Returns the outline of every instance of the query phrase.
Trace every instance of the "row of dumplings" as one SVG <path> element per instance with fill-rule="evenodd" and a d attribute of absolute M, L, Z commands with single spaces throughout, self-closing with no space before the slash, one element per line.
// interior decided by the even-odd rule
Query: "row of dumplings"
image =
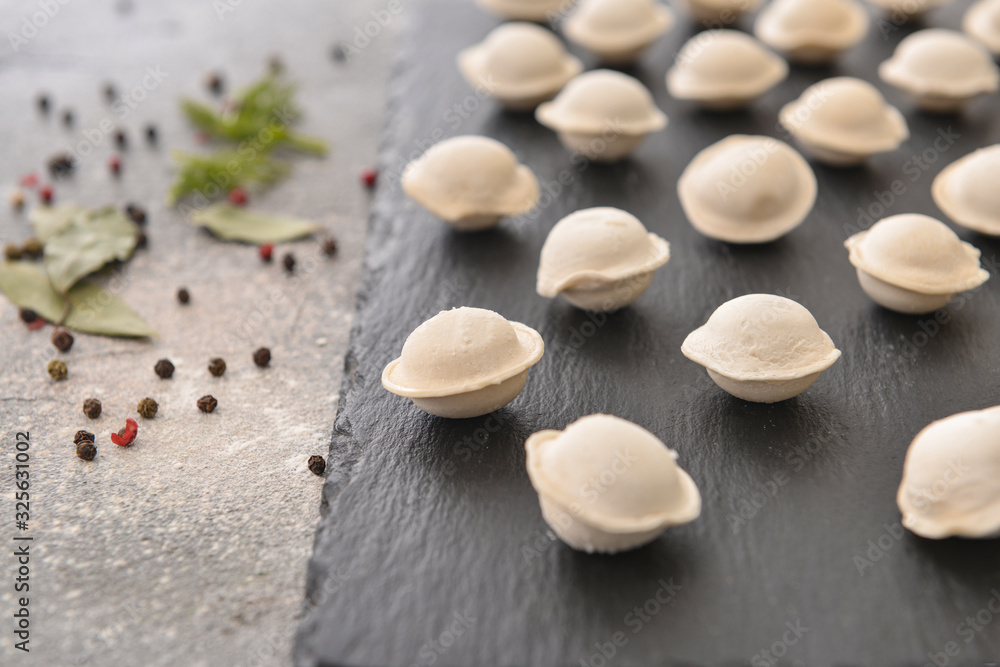
<path fill-rule="evenodd" d="M 666 528 L 694 521 L 701 513 L 701 497 L 696 483 L 677 463 L 678 455 L 650 432 L 622 418 L 601 414 L 583 417 L 562 430 L 542 430 L 531 435 L 525 443 L 527 472 L 538 495 L 543 518 L 561 539 L 576 550 L 609 553 L 635 548 L 656 539 Z M 441 312 L 412 331 L 403 345 L 401 356 L 384 367 L 381 384 L 391 392 L 411 399 L 421 410 L 452 419 L 480 416 L 504 407 L 522 392 L 530 368 L 541 359 L 545 346 L 538 331 L 488 310 L 462 307 Z M 684 355 L 703 365 L 716 385 L 745 400 L 768 402 L 787 399 L 806 390 L 841 354 L 805 307 L 784 297 L 751 293 L 720 305 L 707 323 L 687 336 L 681 348 Z M 958 414 L 931 424 L 916 436 L 907 453 L 897 499 L 905 527 L 922 536 L 938 539 L 951 536 L 990 537 L 1000 535 L 1000 441 L 1000 411 L 1000 407 Z"/>
<path fill-rule="evenodd" d="M 807 162 L 791 147 L 771 137 L 732 135 L 697 154 L 678 180 L 679 201 L 692 225 L 705 236 L 733 243 L 760 243 L 775 240 L 798 226 L 813 208 L 817 191 L 816 179 Z M 655 271 L 670 259 L 669 244 L 628 213 L 608 206 L 577 211 L 554 224 L 542 248 L 537 280 L 537 294 L 550 299 L 560 295 L 579 308 L 592 311 L 614 311 L 634 302 L 650 285 Z M 922 214 L 904 214 L 887 217 L 845 241 L 862 289 L 878 304 L 901 313 L 922 314 L 942 308 L 958 293 L 980 286 L 990 275 L 980 265 L 980 251 L 957 236 L 945 223 Z M 460 229 L 481 229 L 495 224 L 503 216 L 528 212 L 539 200 L 539 186 L 529 167 L 519 164 L 512 152 L 496 140 L 477 136 L 460 136 L 438 143 L 403 170 L 404 191 L 427 208 Z M 1000 188 L 995 188 L 995 175 L 1000 172 L 999 145 L 972 153 L 949 166 L 933 181 L 932 192 L 942 209 L 963 224 L 986 233 L 1000 234 Z"/>
<path fill-rule="evenodd" d="M 525 441 L 527 473 L 538 495 L 543 519 L 563 541 L 579 551 L 612 553 L 634 548 L 654 540 L 668 528 L 694 521 L 701 513 L 701 496 L 694 479 L 677 464 L 678 454 L 646 429 L 618 417 L 600 414 L 585 416 L 561 430 L 545 430 L 534 433 Z M 922 537 L 937 539 L 953 536 L 984 538 L 1000 536 L 1000 488 L 995 481 L 1000 475 L 1000 456 L 997 439 L 1000 432 L 1000 405 L 987 409 L 956 414 L 929 424 L 914 438 L 908 449 L 897 497 L 903 525 Z"/>
<path fill-rule="evenodd" d="M 478 0 L 481 6 L 510 20 L 561 23 L 563 31 L 569 40 L 592 52 L 607 64 L 629 64 L 675 24 L 673 11 L 655 0 L 485 0 Z M 803 64 L 817 64 L 829 62 L 862 40 L 869 30 L 870 18 L 864 7 L 854 0 L 774 0 L 761 11 L 754 24 L 754 32 L 761 40 L 793 61 Z M 966 33 L 994 52 L 1000 54 L 1000 0 L 980 0 L 966 11 L 962 26 Z M 710 27 L 719 28 L 731 24 L 742 14 L 758 10 L 762 0 L 687 0 L 685 4 L 692 17 Z M 887 11 L 894 22 L 917 18 L 929 10 L 948 4 L 952 0 L 869 0 Z"/>
<path fill-rule="evenodd" d="M 736 30 L 716 29 L 694 35 L 681 49 L 667 76 L 667 88 L 674 98 L 692 100 L 712 109 L 741 107 L 782 81 L 789 71 L 785 60 L 767 48 L 774 49 L 790 60 L 804 64 L 826 64 L 862 39 L 869 30 L 868 13 L 854 0 L 775 0 L 762 11 L 755 24 L 755 38 Z M 550 32 L 531 23 L 508 23 L 493 30 L 484 41 L 459 53 L 458 62 L 462 73 L 473 86 L 483 88 L 512 110 L 527 110 L 552 97 L 583 69 L 580 61 L 565 50 L 561 42 Z M 881 79 L 912 96 L 920 107 L 928 111 L 953 112 L 976 96 L 998 90 L 998 72 L 989 52 L 979 39 L 944 29 L 922 29 L 901 41 L 892 57 L 878 69 Z M 672 21 L 669 10 L 653 0 L 593 0 L 583 3 L 564 24 L 566 36 L 595 50 L 605 63 L 618 65 L 635 59 Z M 970 9 L 968 27 L 995 31 L 993 45 L 1000 45 L 1000 0 L 992 3 L 992 16 L 981 16 L 990 7 Z M 580 20 L 595 14 L 613 28 L 600 32 L 597 19 L 582 26 Z M 605 16 L 605 9 L 613 10 L 615 17 Z"/>

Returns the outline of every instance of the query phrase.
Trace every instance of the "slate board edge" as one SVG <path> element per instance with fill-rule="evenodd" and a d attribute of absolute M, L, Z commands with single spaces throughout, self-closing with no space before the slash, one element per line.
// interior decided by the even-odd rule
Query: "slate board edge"
<path fill-rule="evenodd" d="M 391 190 L 396 184 L 387 184 L 381 169 L 378 184 L 374 190 L 367 229 L 361 280 L 355 296 L 355 317 L 344 359 L 343 375 L 327 460 L 326 477 L 321 497 L 320 518 L 313 544 L 313 553 L 307 567 L 305 598 L 293 650 L 293 663 L 298 667 L 348 667 L 340 663 L 320 662 L 318 658 L 310 653 L 303 639 L 308 633 L 308 629 L 315 621 L 311 613 L 317 608 L 317 589 L 328 576 L 329 568 L 318 562 L 316 546 L 322 542 L 326 534 L 331 506 L 350 481 L 362 447 L 354 438 L 349 416 L 353 389 L 358 382 L 358 359 L 357 350 L 364 328 L 363 317 L 371 292 L 378 283 L 382 269 L 373 263 L 373 250 L 379 247 L 379 226 L 391 213 Z M 407 57 L 411 42 L 409 33 L 416 30 L 415 21 L 407 21 L 400 32 L 399 47 L 392 61 L 378 153 L 380 166 L 387 165 L 395 142 L 393 138 L 395 125 L 392 120 L 402 111 L 406 87 L 391 84 L 402 79 L 412 67 L 413 59 Z"/>

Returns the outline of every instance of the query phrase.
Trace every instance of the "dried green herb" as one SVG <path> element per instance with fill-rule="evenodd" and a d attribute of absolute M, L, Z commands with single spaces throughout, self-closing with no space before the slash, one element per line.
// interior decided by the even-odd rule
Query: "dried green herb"
<path fill-rule="evenodd" d="M 222 150 L 206 155 L 174 151 L 171 156 L 179 165 L 179 172 L 168 193 L 167 204 L 172 206 L 185 197 L 191 195 L 199 195 L 207 200 L 212 199 L 235 187 L 248 187 L 269 185 L 286 177 L 290 170 L 288 164 L 272 159 L 268 153 L 256 151 Z"/>
<path fill-rule="evenodd" d="M 220 112 L 209 106 L 192 100 L 183 100 L 181 106 L 189 121 L 215 139 L 238 144 L 245 142 L 255 148 L 262 146 L 264 150 L 280 147 L 286 147 L 317 155 L 324 155 L 328 147 L 323 140 L 297 133 L 290 128 L 302 115 L 294 100 L 295 86 L 274 74 L 269 74 L 237 94 L 227 109 Z"/>

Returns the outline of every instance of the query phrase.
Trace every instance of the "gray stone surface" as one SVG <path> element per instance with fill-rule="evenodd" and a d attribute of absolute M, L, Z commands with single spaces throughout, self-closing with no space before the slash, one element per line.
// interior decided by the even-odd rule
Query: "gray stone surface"
<path fill-rule="evenodd" d="M 275 665 L 288 663 L 292 635 L 302 604 L 305 566 L 313 544 L 322 482 L 305 468 L 308 455 L 326 452 L 330 440 L 361 260 L 369 200 L 356 175 L 374 160 L 395 17 L 349 62 L 337 65 L 328 54 L 333 41 L 353 36 L 385 3 L 378 0 L 325 3 L 303 0 L 257 3 L 235 1 L 103 2 L 65 2 L 25 44 L 0 41 L 0 184 L 6 193 L 24 172 L 43 171 L 46 158 L 70 146 L 93 146 L 71 179 L 56 183 L 57 199 L 93 206 L 134 201 L 148 208 L 150 244 L 116 275 L 101 279 L 162 334 L 146 342 L 78 335 L 72 351 L 61 355 L 49 344 L 50 327 L 31 333 L 18 320 L 16 308 L 0 297 L 0 523 L 4 577 L 0 592 L 0 663 L 51 665 Z M 300 82 L 305 132 L 325 137 L 333 144 L 328 159 L 296 158 L 292 179 L 252 201 L 262 209 L 292 213 L 324 223 L 340 241 L 339 257 L 326 261 L 309 241 L 279 247 L 277 262 L 264 267 L 252 247 L 215 241 L 162 204 L 171 175 L 170 148 L 198 148 L 176 105 L 179 95 L 204 96 L 200 77 L 210 69 L 223 71 L 231 90 L 260 74 L 270 53 L 280 54 L 292 78 Z M 16 652 L 11 641 L 13 508 L 13 443 L 16 430 L 31 433 L 31 654 Z M 125 450 L 108 440 L 146 395 L 160 402 L 159 416 L 142 421 L 136 445 Z M 127 130 L 132 140 L 119 181 L 106 170 L 111 140 L 97 129 L 104 117 Z M 34 0 L 0 1 L 2 35 L 19 34 L 43 4 Z M 20 241 L 31 234 L 26 215 L 13 214 L 4 201 L 0 209 L 0 242 Z M 75 458 L 72 436 L 80 428 L 96 432 L 99 455 L 91 464 Z M 145 97 L 122 117 L 102 97 L 106 80 L 128 94 Z M 67 361 L 70 379 L 57 384 L 46 376 L 45 363 L 56 356 Z M 103 401 L 104 416 L 92 422 L 81 413 L 82 401 L 91 395 Z M 253 366 L 250 353 L 261 344 L 273 349 L 272 366 L 264 371 Z M 139 135 L 146 122 L 155 122 L 161 130 L 160 149 L 149 149 Z M 279 254 L 293 249 L 302 268 L 294 279 L 282 273 Z M 34 96 L 43 90 L 51 95 L 56 110 L 47 120 L 35 111 Z M 152 365 L 165 356 L 178 366 L 173 380 L 157 379 Z M 217 412 L 206 416 L 195 409 L 195 399 L 210 392 L 220 400 Z M 222 379 L 209 376 L 205 365 L 214 356 L 224 356 L 230 368 Z M 59 113 L 70 106 L 77 116 L 74 130 L 63 128 Z M 173 295 L 179 286 L 189 287 L 192 303 L 181 307 Z M 165 73 L 161 82 L 142 89 L 149 68 Z"/>

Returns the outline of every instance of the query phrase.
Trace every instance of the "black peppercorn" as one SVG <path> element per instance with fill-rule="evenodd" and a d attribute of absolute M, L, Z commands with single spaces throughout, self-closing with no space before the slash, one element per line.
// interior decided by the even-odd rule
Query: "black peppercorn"
<path fill-rule="evenodd" d="M 158 133 L 157 129 L 155 125 L 150 124 L 145 127 L 145 135 L 148 143 L 152 145 L 156 145 L 158 138 Z"/>
<path fill-rule="evenodd" d="M 152 419 L 156 416 L 158 409 L 158 404 L 154 399 L 147 397 L 138 402 L 137 411 L 139 415 L 146 419 Z"/>
<path fill-rule="evenodd" d="M 136 249 L 142 249 L 147 248 L 149 243 L 147 234 L 144 230 L 140 230 L 136 237 Z"/>
<path fill-rule="evenodd" d="M 83 430 L 78 430 L 74 437 L 74 444 L 79 444 L 82 442 L 89 442 L 93 443 L 95 437 L 93 433 Z"/>
<path fill-rule="evenodd" d="M 53 379 L 57 381 L 65 380 L 68 374 L 68 370 L 66 364 L 59 360 L 51 360 L 47 366 L 47 371 L 50 376 Z"/>
<path fill-rule="evenodd" d="M 154 369 L 156 374 L 163 379 L 168 379 L 172 377 L 175 369 L 174 365 L 167 359 L 160 359 L 155 365 Z"/>
<path fill-rule="evenodd" d="M 206 395 L 197 400 L 197 405 L 198 409 L 205 413 L 211 413 L 217 406 L 218 402 L 212 395 Z"/>
<path fill-rule="evenodd" d="M 73 158 L 66 154 L 60 154 L 49 159 L 48 164 L 48 170 L 53 177 L 57 178 L 68 175 L 74 170 L 75 166 Z"/>
<path fill-rule="evenodd" d="M 326 237 L 322 243 L 322 248 L 324 253 L 329 257 L 333 257 L 337 252 L 338 248 L 336 240 L 332 237 Z"/>
<path fill-rule="evenodd" d="M 105 98 L 109 103 L 114 101 L 118 96 L 117 91 L 115 87 L 112 83 L 108 83 L 104 85 L 103 91 Z"/>
<path fill-rule="evenodd" d="M 51 338 L 52 344 L 59 350 L 62 352 L 66 352 L 70 350 L 74 342 L 74 338 L 70 332 L 65 329 L 58 328 L 53 331 Z"/>
<path fill-rule="evenodd" d="M 75 119 L 74 112 L 68 109 L 64 111 L 62 117 L 63 123 L 66 127 L 70 128 L 74 125 Z"/>
<path fill-rule="evenodd" d="M 293 273 L 295 269 L 296 263 L 295 256 L 291 253 L 286 253 L 283 258 L 283 265 L 285 269 L 288 273 Z"/>
<path fill-rule="evenodd" d="M 22 259 L 22 248 L 14 244 L 6 244 L 4 248 L 4 255 L 7 260 L 12 261 L 16 261 Z"/>
<path fill-rule="evenodd" d="M 331 56 L 335 62 L 342 62 L 346 61 L 347 55 L 346 51 L 341 43 L 336 43 L 331 49 Z"/>
<path fill-rule="evenodd" d="M 190 295 L 189 291 L 185 288 L 180 288 L 177 292 L 177 297 L 178 301 L 182 304 L 188 304 L 190 301 Z"/>
<path fill-rule="evenodd" d="M 29 309 L 21 309 L 19 313 L 20 319 L 26 324 L 31 324 L 39 319 L 39 315 L 33 310 Z"/>
<path fill-rule="evenodd" d="M 42 94 L 37 97 L 36 102 L 38 109 L 44 114 L 48 114 L 50 107 L 50 101 L 47 95 Z"/>
<path fill-rule="evenodd" d="M 120 150 L 124 150 L 127 146 L 127 137 L 124 130 L 119 129 L 114 132 L 113 138 L 116 145 Z"/>
<path fill-rule="evenodd" d="M 308 459 L 308 469 L 316 475 L 318 476 L 322 476 L 326 468 L 326 461 L 322 456 L 314 455 Z"/>
<path fill-rule="evenodd" d="M 259 367 L 264 367 L 268 366 L 271 359 L 271 353 L 269 349 L 265 347 L 262 347 L 254 352 L 253 357 L 254 363 Z"/>
<path fill-rule="evenodd" d="M 140 206 L 133 203 L 128 203 L 125 208 L 126 215 L 135 223 L 138 225 L 144 225 L 147 221 L 146 211 Z"/>
<path fill-rule="evenodd" d="M 226 370 L 226 362 L 221 358 L 213 358 L 210 362 L 208 368 L 209 371 L 213 376 L 218 377 L 222 376 Z"/>
<path fill-rule="evenodd" d="M 272 75 L 279 75 L 285 70 L 284 63 L 280 57 L 277 54 L 269 56 L 268 65 L 269 70 Z"/>
<path fill-rule="evenodd" d="M 22 244 L 21 251 L 23 257 L 34 260 L 39 259 L 42 255 L 44 251 L 44 246 L 40 240 L 36 238 L 29 238 Z"/>
<path fill-rule="evenodd" d="M 91 419 L 95 419 L 99 418 L 102 412 L 102 404 L 98 399 L 92 398 L 87 398 L 83 404 L 83 412 Z"/>
<path fill-rule="evenodd" d="M 95 458 L 97 451 L 96 447 L 92 441 L 84 441 L 76 444 L 76 455 L 81 459 L 87 461 L 91 461 Z"/>
<path fill-rule="evenodd" d="M 205 78 L 205 85 L 212 94 L 219 95 L 224 91 L 224 82 L 222 77 L 219 73 L 213 72 Z"/>

